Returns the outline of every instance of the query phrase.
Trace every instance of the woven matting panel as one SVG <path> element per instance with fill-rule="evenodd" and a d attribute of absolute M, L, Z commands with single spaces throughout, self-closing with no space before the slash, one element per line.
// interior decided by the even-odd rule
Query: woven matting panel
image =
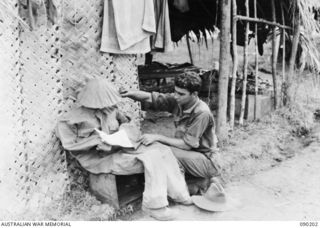
<path fill-rule="evenodd" d="M 22 153 L 24 145 L 22 138 L 22 117 L 24 109 L 23 108 L 21 98 L 21 75 L 19 72 L 21 66 L 20 61 L 19 36 L 18 19 L 17 21 L 18 11 L 17 1 L 12 0 L 7 2 L 8 5 L 11 9 L 11 14 L 5 15 L 0 15 L 0 48 L 1 52 L 0 57 L 0 80 L 0 136 L 0 143 L 1 147 L 0 154 L 0 215 L 2 219 L 10 218 L 12 214 L 19 210 L 21 203 L 19 198 L 20 190 L 19 182 L 24 179 L 25 169 L 23 164 L 27 161 Z"/>
<path fill-rule="evenodd" d="M 26 203 L 26 208 L 33 210 L 38 209 L 52 201 L 61 197 L 67 184 L 67 175 L 65 158 L 65 154 L 61 150 L 59 141 L 54 134 L 54 130 L 58 118 L 63 113 L 64 107 L 61 64 L 60 47 L 60 21 L 55 26 L 44 26 L 32 31 L 26 30 L 22 30 L 20 36 L 20 45 L 21 55 L 20 57 L 22 64 L 20 72 L 22 76 L 21 80 L 22 94 L 22 104 L 24 108 L 23 117 L 23 133 L 24 147 L 22 152 L 27 161 L 23 164 L 25 167 L 25 176 L 21 185 L 21 200 Z M 20 16 L 28 15 L 25 9 L 21 9 Z M 62 8 L 58 5 L 58 11 Z"/>
<path fill-rule="evenodd" d="M 138 78 L 137 63 L 136 64 L 137 59 L 136 55 L 115 55 L 114 58 L 114 66 L 115 64 L 114 72 L 115 76 L 114 79 L 114 83 L 119 87 L 123 87 L 129 90 L 135 90 L 139 88 Z M 140 109 L 141 111 L 140 103 L 134 102 L 130 99 L 126 99 L 126 102 L 119 105 L 121 110 L 127 114 L 127 116 L 131 117 L 139 126 L 140 123 L 140 115 L 141 117 Z"/>
<path fill-rule="evenodd" d="M 62 68 L 64 77 L 63 79 L 65 87 L 64 94 L 66 98 L 70 96 L 76 97 L 76 90 L 83 86 L 88 79 L 99 77 L 103 77 L 111 80 L 113 76 L 113 67 L 114 69 L 112 58 L 109 54 L 101 54 L 99 51 L 100 45 L 101 29 L 102 23 L 101 19 L 103 6 L 101 1 L 92 1 L 81 0 L 77 1 L 64 1 L 63 9 L 62 46 Z"/>
<path fill-rule="evenodd" d="M 1 103 L 0 124 L 5 127 L 0 128 L 1 143 L 2 149 L 1 162 L 0 185 L 1 194 L 9 203 L 6 209 L 9 215 L 11 207 L 18 214 L 23 208 L 32 211 L 39 211 L 53 200 L 60 200 L 69 183 L 65 154 L 62 149 L 59 141 L 54 134 L 57 119 L 73 105 L 73 100 L 68 97 L 76 97 L 76 92 L 89 78 L 104 77 L 118 87 L 122 86 L 129 89 L 138 89 L 136 55 L 128 55 L 114 56 L 99 51 L 101 41 L 103 8 L 103 0 L 97 0 L 57 1 L 59 20 L 54 26 L 40 27 L 33 31 L 26 29 L 19 29 L 17 20 L 0 20 L 0 50 L 5 50 L 6 55 L 0 55 L 1 71 L 1 89 L 0 93 Z M 138 103 L 129 100 L 120 107 L 133 119 L 139 120 L 140 108 Z M 21 7 L 20 14 L 27 22 L 27 10 Z M 17 0 L 9 1 L 18 12 Z M 78 171 L 76 175 L 81 175 Z M 17 219 L 13 217 L 9 219 Z"/>
<path fill-rule="evenodd" d="M 100 77 L 107 79 L 117 87 L 122 87 L 134 89 L 138 89 L 138 80 L 136 59 L 136 55 L 112 55 L 100 52 L 101 39 L 103 19 L 103 0 L 90 1 L 84 0 L 64 1 L 63 8 L 62 49 L 62 64 L 64 86 L 64 98 L 76 97 L 76 90 L 83 86 L 88 79 Z M 140 112 L 140 108 L 139 103 L 128 100 L 119 107 L 135 120 L 139 120 Z"/>

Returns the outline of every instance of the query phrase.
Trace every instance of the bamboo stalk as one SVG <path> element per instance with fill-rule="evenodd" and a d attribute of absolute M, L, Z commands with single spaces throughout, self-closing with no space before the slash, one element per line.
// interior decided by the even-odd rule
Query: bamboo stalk
<path fill-rule="evenodd" d="M 221 26 L 220 36 L 219 67 L 219 78 L 218 99 L 217 126 L 216 130 L 218 138 L 221 142 L 228 138 L 227 119 L 227 111 L 228 89 L 228 83 L 230 71 L 229 72 L 230 56 L 230 32 L 231 20 L 230 22 L 231 14 L 231 0 L 224 0 L 220 2 L 220 9 L 221 15 L 220 13 L 221 22 L 220 20 Z"/>
<path fill-rule="evenodd" d="M 273 26 L 272 43 L 272 73 L 274 92 L 274 108 L 277 109 L 279 105 L 278 88 L 278 81 L 276 69 L 277 61 L 277 56 L 276 51 L 277 53 L 276 46 L 277 46 L 276 39 L 276 26 Z M 275 1 L 276 0 L 271 0 L 272 14 L 272 19 L 274 23 L 276 20 Z"/>
<path fill-rule="evenodd" d="M 248 43 L 249 27 L 249 23 L 250 22 L 246 21 L 245 34 L 244 53 L 244 60 L 243 79 L 242 93 L 241 102 L 240 114 L 239 123 L 241 125 L 243 125 L 244 121 L 244 116 L 246 104 L 246 95 L 247 79 L 247 75 L 248 57 Z M 246 0 L 245 2 L 246 12 L 246 16 L 249 16 L 249 0 Z"/>
<path fill-rule="evenodd" d="M 238 61 L 237 42 L 237 21 L 236 17 L 237 13 L 237 7 L 236 0 L 232 0 L 232 13 L 233 17 L 232 26 L 232 48 L 233 66 L 232 77 L 230 95 L 230 104 L 229 108 L 230 126 L 232 130 L 234 128 L 235 108 L 235 91 L 237 75 Z"/>
<path fill-rule="evenodd" d="M 281 105 L 283 105 L 284 97 L 284 86 L 286 82 L 286 76 L 285 71 L 286 63 L 285 59 L 286 51 L 286 42 L 285 33 L 286 33 L 285 29 L 282 29 L 282 76 L 281 93 Z M 283 4 L 281 4 L 282 22 L 284 26 L 285 24 L 285 20 L 284 15 Z"/>
<path fill-rule="evenodd" d="M 191 49 L 190 44 L 189 38 L 189 34 L 187 34 L 186 37 L 187 44 L 189 56 L 191 64 L 193 65 L 193 61 Z"/>
<path fill-rule="evenodd" d="M 239 20 L 251 22 L 267 24 L 272 26 L 276 26 L 280 28 L 291 30 L 292 30 L 292 28 L 288 26 L 282 25 L 278 23 L 274 22 L 271 22 L 264 19 L 256 18 L 251 18 L 247 16 L 238 15 L 237 18 Z"/>
<path fill-rule="evenodd" d="M 296 57 L 299 43 L 300 35 L 300 17 L 299 13 L 295 13 L 295 20 L 293 38 L 291 50 L 291 54 L 288 67 L 287 81 L 285 89 L 285 105 L 291 105 L 291 104 L 293 101 L 294 96 L 294 92 L 292 87 L 293 81 L 295 77 L 295 73 L 294 70 Z"/>
<path fill-rule="evenodd" d="M 255 89 L 254 106 L 254 118 L 256 121 L 257 117 L 257 105 L 258 87 L 258 32 L 257 23 L 255 23 Z M 256 0 L 254 0 L 254 18 L 257 18 L 257 4 Z"/>

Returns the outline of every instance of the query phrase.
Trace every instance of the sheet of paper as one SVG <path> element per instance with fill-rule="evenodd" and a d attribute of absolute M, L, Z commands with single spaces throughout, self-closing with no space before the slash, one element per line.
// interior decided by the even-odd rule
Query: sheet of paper
<path fill-rule="evenodd" d="M 125 130 L 122 130 L 122 129 L 115 133 L 109 135 L 104 132 L 97 129 L 94 130 L 99 134 L 99 135 L 101 139 L 103 142 L 113 146 L 119 146 L 128 148 L 132 148 L 134 147 L 127 134 Z"/>

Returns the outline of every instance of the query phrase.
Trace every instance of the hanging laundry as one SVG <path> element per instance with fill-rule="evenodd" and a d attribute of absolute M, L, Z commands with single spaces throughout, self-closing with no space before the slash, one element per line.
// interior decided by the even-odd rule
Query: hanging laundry
<path fill-rule="evenodd" d="M 136 1 L 128 0 L 104 0 L 104 13 L 101 46 L 100 51 L 105 52 L 119 54 L 142 54 L 150 51 L 150 36 L 156 32 L 153 0 L 134 0 Z"/>
<path fill-rule="evenodd" d="M 154 8 L 153 1 L 149 0 L 134 0 L 136 1 L 128 0 L 112 0 L 112 2 L 114 13 L 116 29 L 118 39 L 121 50 L 124 50 L 141 41 L 149 37 L 156 32 L 154 16 Z"/>
<path fill-rule="evenodd" d="M 179 2 L 169 1 L 170 22 L 171 30 L 171 36 L 173 42 L 178 42 L 183 36 L 187 34 L 192 30 L 199 40 L 201 34 L 206 38 L 206 30 L 211 31 L 215 30 L 214 25 L 219 26 L 219 6 L 217 3 L 220 1 L 210 0 L 202 0 L 200 1 L 192 0 L 188 1 L 188 5 L 189 11 L 183 12 L 176 6 L 180 4 Z"/>
<path fill-rule="evenodd" d="M 154 6 L 156 22 L 156 34 L 152 36 L 152 49 L 155 51 L 160 51 L 165 52 L 172 51 L 173 49 L 173 43 L 171 39 L 171 33 L 170 24 L 169 13 L 168 0 L 154 0 Z"/>

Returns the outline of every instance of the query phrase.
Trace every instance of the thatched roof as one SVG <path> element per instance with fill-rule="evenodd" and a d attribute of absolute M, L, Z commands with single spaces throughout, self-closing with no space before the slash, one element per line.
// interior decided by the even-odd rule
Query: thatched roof
<path fill-rule="evenodd" d="M 306 55 L 306 59 L 304 61 L 306 62 L 317 71 L 320 72 L 320 54 L 317 45 L 317 35 L 319 38 L 320 32 L 320 24 L 318 20 L 315 20 L 314 14 L 314 10 L 320 10 L 320 0 L 296 0 L 297 9 L 299 14 L 300 23 L 302 27 L 302 31 L 300 39 L 300 45 L 302 49 Z"/>

